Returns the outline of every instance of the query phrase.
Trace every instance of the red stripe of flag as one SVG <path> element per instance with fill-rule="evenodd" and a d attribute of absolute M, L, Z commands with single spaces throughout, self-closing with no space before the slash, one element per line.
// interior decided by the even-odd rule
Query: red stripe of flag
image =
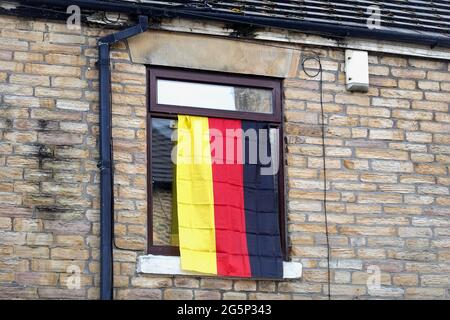
<path fill-rule="evenodd" d="M 233 120 L 210 118 L 209 122 L 212 164 L 212 171 L 214 198 L 214 209 L 216 244 L 217 262 L 217 271 L 218 275 L 228 276 L 247 277 L 251 277 L 251 272 L 247 246 L 243 183 L 243 169 L 242 160 L 237 158 L 242 156 L 242 141 L 241 120 Z M 226 137 L 227 129 L 234 131 L 238 135 L 230 136 Z M 214 133 L 221 133 L 221 142 L 215 140 Z M 227 144 L 229 149 L 233 151 L 234 155 L 226 154 Z M 231 163 L 225 158 L 232 156 Z"/>

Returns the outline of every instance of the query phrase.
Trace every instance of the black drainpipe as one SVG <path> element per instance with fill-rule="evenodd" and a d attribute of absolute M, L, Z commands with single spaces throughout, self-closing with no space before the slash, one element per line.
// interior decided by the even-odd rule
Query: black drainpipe
<path fill-rule="evenodd" d="M 100 171 L 101 204 L 100 213 L 101 224 L 100 227 L 101 236 L 100 261 L 101 266 L 100 275 L 100 298 L 103 300 L 113 300 L 113 294 L 113 201 L 112 138 L 111 94 L 110 45 L 117 42 L 146 31 L 148 27 L 148 16 L 139 16 L 139 24 L 116 33 L 100 38 L 98 42 L 99 54 L 99 60 L 98 65 L 100 72 L 100 155 L 101 159 L 99 163 Z"/>

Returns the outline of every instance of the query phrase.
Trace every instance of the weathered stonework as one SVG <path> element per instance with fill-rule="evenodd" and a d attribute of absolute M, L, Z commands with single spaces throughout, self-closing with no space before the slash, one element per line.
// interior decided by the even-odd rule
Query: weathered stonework
<path fill-rule="evenodd" d="M 290 258 L 303 264 L 302 280 L 276 281 L 232 280 L 184 276 L 156 276 L 136 273 L 137 257 L 146 253 L 147 226 L 146 155 L 147 80 L 145 66 L 132 62 L 128 43 L 118 43 L 112 50 L 112 82 L 115 189 L 114 290 L 116 299 L 327 299 L 326 243 L 324 221 L 322 154 L 318 78 L 309 79 L 299 65 L 302 58 L 314 51 L 320 55 L 323 67 L 326 136 L 327 206 L 331 251 L 332 298 L 450 299 L 450 180 L 449 175 L 450 153 L 450 67 L 447 61 L 370 52 L 370 89 L 367 94 L 345 91 L 344 52 L 340 49 L 295 46 L 283 84 L 285 116 L 288 229 L 291 245 Z M 0 298 L 40 299 L 97 299 L 99 295 L 99 234 L 98 103 L 97 38 L 114 31 L 84 28 L 81 34 L 68 30 L 60 23 L 1 16 L 0 57 Z M 374 274 L 367 271 L 380 270 L 380 288 L 367 287 L 367 280 Z M 80 289 L 70 289 L 71 273 L 80 270 Z"/>

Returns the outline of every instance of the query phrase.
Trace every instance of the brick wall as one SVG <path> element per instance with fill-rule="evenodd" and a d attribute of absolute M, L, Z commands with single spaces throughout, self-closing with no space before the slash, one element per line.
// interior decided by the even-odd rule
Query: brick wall
<path fill-rule="evenodd" d="M 70 32 L 61 24 L 0 16 L 0 53 L 0 128 L 1 132 L 0 153 L 0 298 L 97 298 L 98 294 L 99 218 L 99 172 L 97 168 L 98 152 L 97 146 L 98 128 L 98 77 L 95 68 L 97 30 L 86 30 L 82 35 Z M 71 290 L 66 287 L 72 270 L 81 272 L 81 289 Z"/>
<path fill-rule="evenodd" d="M 307 47 L 302 52 L 314 50 L 321 55 L 324 72 L 324 94 L 326 121 L 328 214 L 332 261 L 332 298 L 372 299 L 377 298 L 449 298 L 450 250 L 450 197 L 449 193 L 450 133 L 450 75 L 448 62 L 370 53 L 370 91 L 366 94 L 353 94 L 346 91 L 343 69 L 343 50 Z M 67 31 L 64 24 L 1 16 L 0 38 L 0 298 L 98 298 L 99 217 L 98 124 L 98 83 L 96 38 L 112 31 L 89 28 L 80 33 Z M 116 298 L 185 299 L 323 299 L 327 298 L 326 242 L 324 224 L 322 154 L 318 79 L 308 79 L 298 65 L 298 75 L 284 80 L 285 131 L 287 142 L 287 166 L 289 237 L 292 244 L 291 259 L 303 262 L 304 274 L 301 280 L 279 282 L 235 280 L 178 276 L 136 275 L 136 259 L 146 250 L 146 90 L 145 67 L 131 63 L 127 45 L 119 42 L 112 51 L 113 128 L 115 177 L 115 236 L 114 265 Z M 368 270 L 380 271 L 381 287 L 372 291 L 367 288 Z M 80 289 L 69 289 L 73 270 L 81 270 Z"/>

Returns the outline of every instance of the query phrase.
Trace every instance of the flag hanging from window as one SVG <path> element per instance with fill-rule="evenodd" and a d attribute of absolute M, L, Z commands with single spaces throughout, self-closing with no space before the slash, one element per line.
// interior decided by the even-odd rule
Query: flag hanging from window
<path fill-rule="evenodd" d="M 181 269 L 186 270 L 229 277 L 282 278 L 283 273 L 280 232 L 279 228 L 277 175 L 263 172 L 269 165 L 267 159 L 262 159 L 261 154 L 271 155 L 268 124 L 256 122 L 180 115 L 178 119 L 178 142 L 176 154 L 176 203 L 178 220 Z"/>

